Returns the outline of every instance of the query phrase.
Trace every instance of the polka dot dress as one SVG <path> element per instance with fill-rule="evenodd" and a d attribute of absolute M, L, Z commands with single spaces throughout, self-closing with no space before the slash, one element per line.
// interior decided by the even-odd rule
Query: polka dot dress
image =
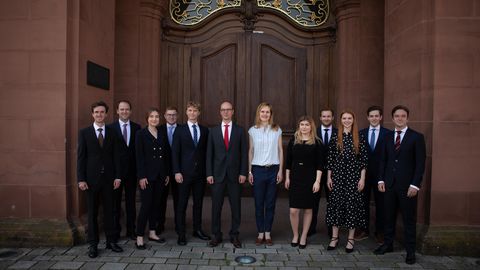
<path fill-rule="evenodd" d="M 342 154 L 337 147 L 337 143 L 338 139 L 337 135 L 332 136 L 328 148 L 327 165 L 327 169 L 332 171 L 333 188 L 328 199 L 326 217 L 326 222 L 328 226 L 336 226 L 351 229 L 365 227 L 366 221 L 366 213 L 363 204 L 363 193 L 358 191 L 358 182 L 361 176 L 361 170 L 366 168 L 368 159 L 364 138 L 360 136 L 359 155 L 355 154 L 352 135 L 344 133 L 343 140 L 344 149 Z"/>

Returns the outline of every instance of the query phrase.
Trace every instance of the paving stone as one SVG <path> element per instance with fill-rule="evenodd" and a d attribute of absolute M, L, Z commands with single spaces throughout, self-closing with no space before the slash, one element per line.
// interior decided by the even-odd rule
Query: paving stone
<path fill-rule="evenodd" d="M 178 265 L 177 270 L 196 270 L 198 266 L 196 265 L 187 265 L 181 264 L 183 265 Z"/>
<path fill-rule="evenodd" d="M 172 258 L 168 258 L 166 263 L 171 264 L 185 264 L 185 265 L 189 264 L 190 259 L 182 259 Z"/>
<path fill-rule="evenodd" d="M 235 249 L 234 253 L 250 254 L 254 254 L 256 250 L 253 248 L 251 249 L 242 248 L 238 249 Z"/>
<path fill-rule="evenodd" d="M 122 257 L 119 262 L 124 263 L 143 263 L 141 262 L 145 259 L 141 257 Z"/>
<path fill-rule="evenodd" d="M 186 246 L 173 246 L 170 251 L 188 252 L 191 252 L 192 251 L 192 247 Z"/>
<path fill-rule="evenodd" d="M 172 252 L 158 251 L 152 256 L 155 257 L 172 258 L 179 258 L 181 254 L 181 252 Z M 153 257 L 151 256 L 144 256 L 147 257 Z"/>
<path fill-rule="evenodd" d="M 189 259 L 198 259 L 202 258 L 202 253 L 198 252 L 197 253 L 191 252 L 182 252 L 180 256 L 180 258 Z"/>
<path fill-rule="evenodd" d="M 191 259 L 190 262 L 190 264 L 195 265 L 207 265 L 209 264 L 209 260 L 205 259 Z"/>
<path fill-rule="evenodd" d="M 101 262 L 105 262 L 114 263 L 119 262 L 121 259 L 121 257 L 113 257 L 105 256 L 101 256 L 97 258 L 96 259 L 95 261 Z"/>
<path fill-rule="evenodd" d="M 7 260 L 3 260 L 5 261 L 0 260 L 0 269 L 3 270 L 8 268 L 9 266 L 14 264 L 15 262 L 16 261 Z"/>
<path fill-rule="evenodd" d="M 165 258 L 145 258 L 142 262 L 142 263 L 153 264 L 163 264 L 168 260 Z"/>
<path fill-rule="evenodd" d="M 17 260 L 28 261 L 33 261 L 35 257 L 37 257 L 36 255 L 32 255 L 26 254 L 24 255 L 17 259 Z"/>
<path fill-rule="evenodd" d="M 218 248 L 214 248 L 214 251 L 212 252 L 217 253 L 234 253 L 234 250 L 236 249 L 232 248 L 224 247 L 220 247 Z"/>
<path fill-rule="evenodd" d="M 225 260 L 216 260 L 212 259 L 210 260 L 209 261 L 209 265 L 214 266 L 227 266 L 229 263 L 229 261 Z"/>
<path fill-rule="evenodd" d="M 33 270 L 39 270 L 50 269 L 50 267 L 56 263 L 58 262 L 52 261 L 39 261 L 32 267 L 28 269 Z"/>
<path fill-rule="evenodd" d="M 63 254 L 66 255 L 76 255 L 76 256 L 85 254 L 85 253 L 88 249 L 88 247 L 78 246 L 77 247 L 73 247 L 68 250 Z"/>
<path fill-rule="evenodd" d="M 126 268 L 127 267 L 127 263 L 106 263 L 99 269 L 102 270 L 122 270 Z"/>
<path fill-rule="evenodd" d="M 287 255 L 285 254 L 265 254 L 265 260 L 268 261 L 285 261 L 289 259 Z"/>
<path fill-rule="evenodd" d="M 38 256 L 43 255 L 51 250 L 51 248 L 37 248 L 32 250 L 27 254 L 32 255 L 36 255 Z"/>
<path fill-rule="evenodd" d="M 82 262 L 63 261 L 62 261 L 60 262 L 58 262 L 51 267 L 51 269 L 80 269 L 81 267 L 84 263 Z"/>
<path fill-rule="evenodd" d="M 254 267 L 254 269 L 269 270 L 277 270 L 277 267 L 271 266 L 262 266 L 260 267 Z"/>
<path fill-rule="evenodd" d="M 35 261 L 18 261 L 8 267 L 8 269 L 27 269 L 31 267 L 36 263 L 38 263 Z"/>
<path fill-rule="evenodd" d="M 136 250 L 129 256 L 134 257 L 153 257 L 156 252 L 153 250 Z"/>
<path fill-rule="evenodd" d="M 73 261 L 76 257 L 77 256 L 67 255 L 60 255 L 59 256 L 55 256 L 51 259 L 53 260 L 56 261 Z"/>
<path fill-rule="evenodd" d="M 277 267 L 284 266 L 284 262 L 282 261 L 266 261 L 265 264 L 265 266 L 272 266 Z"/>
<path fill-rule="evenodd" d="M 153 265 L 154 264 L 138 264 L 132 263 L 127 266 L 126 270 L 148 270 L 152 269 Z"/>
<path fill-rule="evenodd" d="M 256 248 L 255 253 L 262 254 L 277 254 L 277 250 L 275 249 L 257 249 Z"/>
<path fill-rule="evenodd" d="M 33 258 L 34 261 L 48 261 L 52 259 L 53 257 L 54 256 L 50 256 L 40 255 Z"/>
<path fill-rule="evenodd" d="M 335 267 L 355 267 L 355 263 L 354 262 L 344 261 L 334 261 L 333 263 L 332 261 L 332 266 Z"/>
<path fill-rule="evenodd" d="M 105 263 L 95 262 L 87 262 L 79 269 L 84 270 L 96 270 L 100 269 L 103 265 Z"/>
<path fill-rule="evenodd" d="M 197 270 L 220 270 L 220 266 L 205 266 L 201 265 L 203 266 L 198 266 Z"/>
<path fill-rule="evenodd" d="M 294 266 L 298 267 L 303 266 L 308 266 L 308 265 L 307 261 L 285 261 L 285 266 Z"/>
<path fill-rule="evenodd" d="M 238 270 L 254 270 L 254 269 L 253 267 L 243 266 L 235 266 L 235 268 L 233 269 Z"/>
<path fill-rule="evenodd" d="M 220 266 L 221 268 L 221 270 L 233 270 L 236 268 L 233 266 Z"/>
<path fill-rule="evenodd" d="M 305 254 L 292 254 L 288 255 L 290 261 L 308 261 L 312 260 L 310 256 L 311 255 Z"/>
<path fill-rule="evenodd" d="M 358 262 L 359 261 L 370 262 L 374 261 L 378 261 L 379 259 L 380 258 L 376 255 L 366 255 L 356 254 L 358 255 L 354 255 Z"/>
<path fill-rule="evenodd" d="M 302 254 L 322 254 L 322 251 L 318 249 L 308 248 L 304 249 L 299 249 L 299 253 Z"/>
<path fill-rule="evenodd" d="M 312 267 L 322 268 L 327 267 L 332 267 L 332 262 L 330 261 L 311 261 L 307 263 L 309 264 L 308 265 Z"/>
<path fill-rule="evenodd" d="M 177 269 L 177 265 L 167 264 L 155 264 L 152 269 L 153 270 L 175 270 Z"/>
<path fill-rule="evenodd" d="M 50 250 L 46 253 L 43 255 L 50 255 L 54 256 L 58 255 L 62 255 L 70 249 L 68 248 L 54 248 Z M 86 253 L 88 249 L 86 249 L 85 251 Z"/>
<path fill-rule="evenodd" d="M 192 247 L 192 252 L 199 252 L 197 253 L 208 252 L 212 253 L 214 252 L 214 248 L 206 247 L 194 247 L 193 249 Z"/>
<path fill-rule="evenodd" d="M 278 270 L 297 270 L 297 268 L 292 266 L 286 266 L 282 267 L 278 267 Z"/>
<path fill-rule="evenodd" d="M 226 254 L 224 253 L 203 253 L 202 259 L 224 259 L 226 258 Z"/>
<path fill-rule="evenodd" d="M 374 263 L 372 262 L 363 261 L 361 262 L 354 262 L 354 263 L 356 267 L 360 267 L 369 268 L 374 267 Z"/>
<path fill-rule="evenodd" d="M 327 261 L 329 262 L 334 261 L 333 255 L 326 255 L 322 254 L 318 255 L 316 254 L 311 255 L 309 256 L 311 257 L 313 261 Z"/>
<path fill-rule="evenodd" d="M 347 254 L 343 254 L 339 255 L 334 255 L 332 256 L 335 261 L 347 261 L 351 262 L 358 261 L 357 257 L 355 255 Z M 359 256 L 361 255 L 356 255 Z"/>

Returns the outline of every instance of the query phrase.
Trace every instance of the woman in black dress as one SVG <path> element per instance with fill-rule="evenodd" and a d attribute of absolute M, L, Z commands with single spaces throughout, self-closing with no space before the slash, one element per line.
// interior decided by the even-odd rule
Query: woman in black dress
<path fill-rule="evenodd" d="M 312 118 L 308 116 L 304 116 L 299 119 L 296 132 L 288 144 L 286 162 L 286 175 L 285 188 L 289 190 L 290 219 L 293 233 L 293 237 L 291 244 L 293 247 L 298 246 L 302 249 L 306 247 L 307 240 L 307 236 L 312 218 L 312 210 L 314 203 L 314 193 L 319 191 L 322 172 L 322 162 L 325 151 L 321 143 L 317 138 L 315 124 Z M 299 232 L 300 210 L 304 208 L 303 221 L 303 231 L 299 240 Z"/>
<path fill-rule="evenodd" d="M 138 249 L 145 249 L 143 238 L 147 221 L 149 224 L 149 240 L 161 243 L 165 243 L 165 239 L 161 238 L 156 234 L 155 230 L 157 223 L 162 191 L 168 183 L 169 179 L 169 170 L 170 166 L 169 161 L 168 141 L 166 137 L 163 133 L 158 132 L 157 127 L 159 123 L 160 115 L 158 109 L 152 108 L 148 111 L 146 118 L 148 126 L 138 131 L 136 135 L 136 151 L 137 177 L 139 182 L 141 199 L 141 206 L 137 222 L 137 239 L 135 244 Z"/>
<path fill-rule="evenodd" d="M 328 148 L 327 167 L 328 172 L 327 179 L 327 185 L 331 192 L 328 201 L 326 218 L 328 226 L 332 226 L 332 237 L 327 250 L 332 250 L 336 248 L 338 241 L 339 226 L 349 229 L 347 244 L 344 250 L 348 253 L 353 252 L 354 242 L 354 234 L 357 227 L 364 228 L 366 220 L 365 211 L 363 205 L 362 191 L 365 184 L 365 175 L 368 158 L 365 143 L 365 139 L 359 134 L 355 119 L 354 113 L 350 111 L 345 111 L 340 114 L 341 123 L 338 127 L 338 133 L 331 138 Z"/>

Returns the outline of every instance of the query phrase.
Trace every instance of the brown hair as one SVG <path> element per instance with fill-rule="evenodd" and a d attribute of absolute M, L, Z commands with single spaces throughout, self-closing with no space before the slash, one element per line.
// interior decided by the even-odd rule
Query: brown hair
<path fill-rule="evenodd" d="M 263 107 L 268 107 L 269 109 L 271 114 L 268 123 L 271 127 L 271 129 L 276 131 L 279 127 L 274 121 L 274 114 L 273 109 L 271 104 L 265 102 L 261 102 L 257 107 L 255 119 L 255 128 L 260 128 L 261 124 L 260 116 L 260 112 Z"/>
<path fill-rule="evenodd" d="M 167 106 L 165 110 L 165 112 L 168 110 L 175 110 L 177 113 L 178 111 L 177 107 L 173 106 Z"/>
<path fill-rule="evenodd" d="M 198 110 L 199 111 L 201 111 L 201 105 L 198 103 L 194 101 L 189 101 L 186 106 L 187 109 L 191 107 L 192 107 Z"/>
<path fill-rule="evenodd" d="M 91 112 L 93 113 L 95 108 L 101 106 L 103 106 L 105 108 L 105 112 L 108 113 L 109 108 L 107 104 L 103 101 L 98 101 L 91 104 Z"/>
<path fill-rule="evenodd" d="M 353 121 L 351 131 L 353 139 L 353 144 L 354 150 L 357 155 L 359 154 L 359 134 L 358 129 L 355 118 L 355 114 L 350 110 L 344 110 L 340 115 L 340 120 L 338 124 L 338 134 L 337 147 L 342 153 L 343 151 L 343 136 L 344 128 L 342 123 L 341 122 L 342 117 L 344 114 L 348 114 L 352 115 L 353 119 Z"/>
<path fill-rule="evenodd" d="M 305 115 L 303 116 L 301 116 L 297 122 L 297 126 L 296 130 L 294 134 L 294 144 L 298 144 L 302 142 L 300 131 L 299 126 L 300 128 L 300 123 L 304 121 L 308 121 L 311 127 L 310 136 L 309 140 L 305 143 L 308 144 L 315 144 L 315 142 L 317 138 L 316 130 L 316 126 L 314 121 L 312 117 Z"/>
<path fill-rule="evenodd" d="M 160 116 L 160 113 L 158 109 L 154 107 L 150 107 L 147 111 L 145 117 L 145 118 L 148 126 L 148 119 L 152 112 L 157 112 Z"/>
<path fill-rule="evenodd" d="M 132 106 L 130 102 L 131 101 L 129 101 L 125 99 L 123 100 L 119 100 L 117 103 L 117 111 L 118 109 L 120 104 L 123 103 L 127 103 L 129 106 L 130 110 L 132 110 Z"/>
<path fill-rule="evenodd" d="M 398 110 L 404 110 L 407 114 L 407 119 L 409 116 L 409 110 L 406 106 L 402 105 L 398 105 L 394 107 L 391 112 L 393 118 L 394 113 Z"/>

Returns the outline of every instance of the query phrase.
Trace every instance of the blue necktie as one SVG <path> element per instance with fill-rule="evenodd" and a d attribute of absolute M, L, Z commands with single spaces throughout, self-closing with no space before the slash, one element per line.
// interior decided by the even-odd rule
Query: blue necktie
<path fill-rule="evenodd" d="M 371 129 L 372 133 L 371 134 L 369 145 L 370 143 L 370 148 L 373 150 L 375 147 L 375 133 L 376 129 Z"/>
<path fill-rule="evenodd" d="M 168 129 L 168 139 L 170 146 L 172 146 L 173 138 L 173 130 L 174 126 L 169 126 Z"/>
<path fill-rule="evenodd" d="M 324 145 L 328 145 L 329 138 L 328 135 L 328 130 L 330 129 L 326 128 L 323 130 L 325 131 L 324 136 Z"/>
<path fill-rule="evenodd" d="M 193 131 L 193 135 L 194 145 L 197 146 L 198 142 L 198 134 L 197 127 L 194 123 L 194 125 L 192 125 Z"/>

